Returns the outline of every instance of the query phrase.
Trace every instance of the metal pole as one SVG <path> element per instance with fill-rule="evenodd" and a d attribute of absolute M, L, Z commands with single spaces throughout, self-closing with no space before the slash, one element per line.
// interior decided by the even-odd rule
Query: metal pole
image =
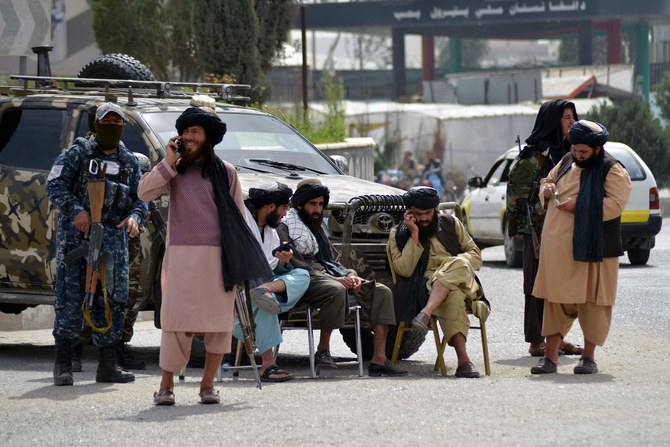
<path fill-rule="evenodd" d="M 303 104 L 303 120 L 306 121 L 308 116 L 308 71 L 307 67 L 306 28 L 306 22 L 305 9 L 304 5 L 300 7 L 301 27 L 302 55 L 302 82 Z"/>

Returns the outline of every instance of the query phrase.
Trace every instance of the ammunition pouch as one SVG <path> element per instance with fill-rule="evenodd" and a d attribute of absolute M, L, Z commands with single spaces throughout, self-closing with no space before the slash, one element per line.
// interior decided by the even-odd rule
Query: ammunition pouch
<path fill-rule="evenodd" d="M 105 186 L 104 209 L 108 210 L 111 214 L 118 216 L 122 216 L 130 201 L 130 187 L 124 184 L 114 182 L 109 180 L 105 180 Z"/>

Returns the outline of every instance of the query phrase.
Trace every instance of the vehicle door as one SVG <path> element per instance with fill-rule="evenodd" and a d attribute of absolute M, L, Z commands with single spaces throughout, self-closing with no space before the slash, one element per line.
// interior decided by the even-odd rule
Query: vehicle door
<path fill-rule="evenodd" d="M 3 109 L 0 120 L 0 288 L 39 289 L 50 289 L 55 269 L 54 259 L 55 251 L 53 244 L 56 229 L 57 213 L 46 197 L 45 183 L 54 161 L 61 150 L 60 143 L 61 134 L 67 121 L 68 112 L 65 107 L 26 107 L 18 102 Z"/>
<path fill-rule="evenodd" d="M 473 234 L 476 234 L 478 238 L 487 239 L 498 239 L 502 236 L 501 229 L 501 213 L 504 208 L 508 167 L 511 160 L 505 159 L 501 159 L 494 164 L 485 178 L 483 186 L 475 191 L 472 196 L 471 219 L 471 223 Z"/>

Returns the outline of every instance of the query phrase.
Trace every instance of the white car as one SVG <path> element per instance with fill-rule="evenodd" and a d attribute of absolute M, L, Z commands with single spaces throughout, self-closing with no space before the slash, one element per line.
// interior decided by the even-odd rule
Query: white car
<path fill-rule="evenodd" d="M 516 146 L 507 151 L 496 160 L 484 179 L 480 177 L 473 177 L 467 182 L 472 191 L 466 195 L 461 203 L 463 221 L 474 240 L 482 248 L 491 246 L 504 245 L 506 262 L 509 266 L 518 267 L 522 265 L 523 252 L 521 239 L 507 237 L 505 210 L 506 185 L 511 167 L 519 152 Z M 633 187 L 630 199 L 622 215 L 621 226 L 623 246 L 632 265 L 646 265 L 655 242 L 655 235 L 659 233 L 662 225 L 662 215 L 658 188 L 653 175 L 643 160 L 627 145 L 617 142 L 608 142 L 605 147 L 608 152 L 620 161 L 626 168 L 632 180 Z"/>

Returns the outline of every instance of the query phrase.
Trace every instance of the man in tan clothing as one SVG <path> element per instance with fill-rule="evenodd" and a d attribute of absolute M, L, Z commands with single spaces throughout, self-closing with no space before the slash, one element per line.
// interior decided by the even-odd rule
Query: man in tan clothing
<path fill-rule="evenodd" d="M 412 326 L 423 332 L 427 332 L 431 314 L 436 317 L 450 346 L 454 347 L 458 360 L 458 366 L 455 373 L 456 377 L 478 378 L 479 374 L 467 353 L 466 344 L 469 327 L 469 321 L 466 311 L 466 306 L 477 316 L 484 320 L 488 317 L 489 309 L 483 297 L 483 291 L 476 280 L 475 271 L 481 267 L 482 260 L 480 251 L 459 220 L 450 215 L 438 213 L 440 199 L 437 191 L 431 187 L 413 187 L 402 197 L 407 209 L 402 223 L 392 230 L 389 236 L 389 245 L 393 267 L 398 276 L 397 288 L 404 301 L 399 315 L 402 321 L 411 321 Z"/>
<path fill-rule="evenodd" d="M 581 120 L 571 126 L 569 133 L 572 149 L 541 183 L 540 194 L 547 209 L 547 215 L 542 233 L 542 245 L 537 276 L 532 295 L 545 300 L 542 335 L 547 338 L 545 355 L 530 372 L 534 374 L 557 373 L 559 345 L 577 317 L 584 334 L 584 351 L 578 364 L 574 369 L 574 374 L 593 374 L 598 371 L 595 359 L 595 347 L 603 345 L 608 334 L 617 287 L 619 256 L 623 254 L 620 230 L 620 219 L 630 195 L 632 184 L 626 169 L 604 149 L 609 133 L 602 124 Z"/>

